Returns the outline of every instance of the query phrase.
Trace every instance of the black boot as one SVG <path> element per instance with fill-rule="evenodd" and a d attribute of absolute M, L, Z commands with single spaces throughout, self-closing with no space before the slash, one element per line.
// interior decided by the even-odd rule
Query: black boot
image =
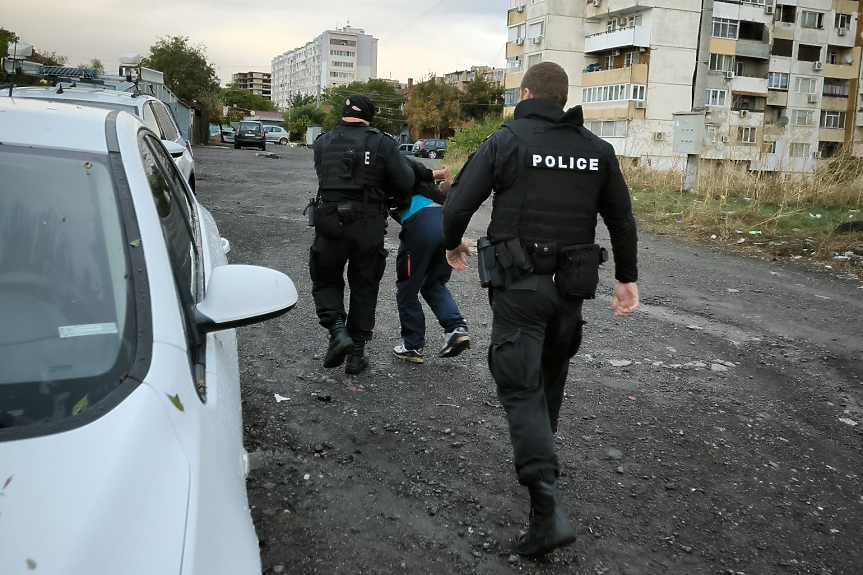
<path fill-rule="evenodd" d="M 364 354 L 365 341 L 353 341 L 353 349 L 347 359 L 347 362 L 345 366 L 345 373 L 351 375 L 356 375 L 363 371 L 369 364 L 368 360 Z"/>
<path fill-rule="evenodd" d="M 338 325 L 332 329 L 330 336 L 329 345 L 327 352 L 325 356 L 323 366 L 326 368 L 332 368 L 340 366 L 345 361 L 345 357 L 350 353 L 353 347 L 353 342 L 344 326 Z"/>
<path fill-rule="evenodd" d="M 575 541 L 576 535 L 563 507 L 556 483 L 539 481 L 529 486 L 531 504 L 530 525 L 528 531 L 520 533 L 516 541 L 516 550 L 519 555 L 531 557 L 544 555 L 556 548 L 568 545 Z"/>

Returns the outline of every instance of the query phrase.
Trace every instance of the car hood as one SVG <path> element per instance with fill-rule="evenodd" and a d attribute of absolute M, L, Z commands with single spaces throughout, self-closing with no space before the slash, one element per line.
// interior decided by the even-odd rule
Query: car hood
<path fill-rule="evenodd" d="M 0 573 L 23 573 L 30 569 L 37 573 L 61 575 L 87 573 L 162 574 L 179 573 L 182 565 L 190 480 L 189 465 L 156 392 L 146 385 L 139 385 L 129 396 L 111 411 L 88 425 L 53 435 L 0 443 Z"/>

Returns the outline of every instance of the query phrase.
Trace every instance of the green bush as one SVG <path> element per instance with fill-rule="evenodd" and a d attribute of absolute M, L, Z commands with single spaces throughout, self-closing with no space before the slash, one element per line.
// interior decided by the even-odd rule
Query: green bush
<path fill-rule="evenodd" d="M 448 154 L 454 154 L 465 157 L 477 150 L 486 138 L 497 130 L 502 124 L 513 120 L 511 116 L 505 117 L 497 116 L 488 118 L 484 122 L 473 127 L 461 130 L 452 137 L 449 141 L 449 145 Z"/>

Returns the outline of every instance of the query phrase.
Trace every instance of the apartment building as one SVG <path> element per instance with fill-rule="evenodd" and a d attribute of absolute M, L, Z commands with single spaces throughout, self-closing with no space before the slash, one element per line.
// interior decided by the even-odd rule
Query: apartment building
<path fill-rule="evenodd" d="M 260 72 L 251 71 L 232 74 L 232 83 L 239 88 L 264 97 L 270 100 L 271 96 L 271 74 L 268 72 Z"/>
<path fill-rule="evenodd" d="M 356 81 L 364 82 L 377 77 L 378 39 L 365 33 L 363 29 L 353 28 L 349 26 L 326 31 L 301 47 L 290 50 L 273 58 L 271 65 L 273 101 L 279 109 L 286 109 L 294 95 L 299 94 L 316 96 L 328 87 L 346 84 Z"/>
<path fill-rule="evenodd" d="M 860 0 L 714 0 L 705 99 L 705 124 L 702 157 L 720 162 L 733 161 L 744 169 L 777 172 L 811 172 L 817 164 L 847 145 L 863 156 L 863 115 L 860 111 L 861 24 L 858 19 Z M 613 144 L 618 155 L 659 167 L 680 167 L 685 156 L 674 151 L 674 113 L 691 110 L 702 0 L 677 0 L 672 9 L 662 0 L 594 0 L 572 3 L 559 0 L 511 0 L 508 15 L 507 74 L 505 82 L 507 104 L 514 107 L 523 70 L 542 59 L 558 62 L 567 69 L 571 81 L 569 105 L 582 104 L 587 127 Z"/>
<path fill-rule="evenodd" d="M 485 78 L 489 82 L 503 85 L 505 77 L 506 70 L 501 68 L 496 68 L 488 66 L 473 66 L 468 70 L 461 70 L 448 73 L 444 75 L 444 81 L 449 84 L 453 85 L 460 90 L 464 90 L 467 84 L 479 77 Z"/>

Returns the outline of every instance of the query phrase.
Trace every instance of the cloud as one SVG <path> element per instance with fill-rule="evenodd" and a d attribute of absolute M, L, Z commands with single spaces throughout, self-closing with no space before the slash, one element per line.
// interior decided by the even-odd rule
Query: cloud
<path fill-rule="evenodd" d="M 89 0 L 85 2 L 59 2 L 55 0 L 30 0 L 26 3 L 0 0 L 0 8 L 6 8 L 2 25 L 42 51 L 66 55 L 74 66 L 95 57 L 101 59 L 110 71 L 117 65 L 120 52 L 138 52 L 145 56 L 159 36 L 187 35 L 191 43 L 204 45 L 223 82 L 229 81 L 232 73 L 251 70 L 268 71 L 273 57 L 311 41 L 322 32 L 348 23 L 379 39 L 378 76 L 405 81 L 409 77 L 417 79 L 433 72 L 440 74 L 477 65 L 505 65 L 503 49 L 506 39 L 506 6 L 499 0 L 429 0 L 421 4 L 399 0 L 368 0 L 350 4 L 341 0 L 315 0 L 313 10 L 296 0 L 260 0 L 254 3 L 238 3 L 234 0 L 149 0 L 145 6 L 125 0 Z"/>

